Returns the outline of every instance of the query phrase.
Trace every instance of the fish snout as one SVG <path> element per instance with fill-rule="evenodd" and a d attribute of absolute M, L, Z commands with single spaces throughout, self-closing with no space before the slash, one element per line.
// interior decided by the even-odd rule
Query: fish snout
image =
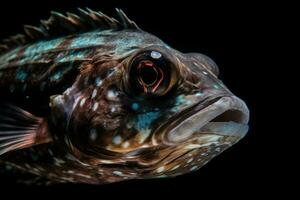
<path fill-rule="evenodd" d="M 170 130 L 168 134 L 168 141 L 172 143 L 177 143 L 186 141 L 194 138 L 194 137 L 198 138 L 204 135 L 208 136 L 208 135 L 221 137 L 224 138 L 230 138 L 231 142 L 236 142 L 245 136 L 248 130 L 249 111 L 244 101 L 239 98 L 235 96 L 224 96 L 226 97 L 217 98 L 214 102 L 207 106 L 203 108 L 200 104 L 195 106 L 190 115 L 184 119 Z"/>

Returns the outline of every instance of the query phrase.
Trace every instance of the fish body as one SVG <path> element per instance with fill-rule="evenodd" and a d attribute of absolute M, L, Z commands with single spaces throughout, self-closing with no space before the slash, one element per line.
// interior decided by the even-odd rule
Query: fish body
<path fill-rule="evenodd" d="M 13 37 L 2 46 L 3 51 L 0 56 L 0 162 L 13 167 L 48 179 L 54 182 L 67 182 L 97 184 L 110 183 L 124 180 L 178 176 L 198 169 L 214 157 L 241 139 L 247 133 L 249 112 L 244 102 L 232 94 L 218 78 L 219 71 L 217 65 L 205 55 L 194 53 L 182 53 L 172 48 L 155 36 L 143 31 L 120 10 L 117 10 L 121 20 L 120 22 L 101 13 L 87 9 L 79 9 L 79 15 L 71 14 L 63 15 L 54 11 L 49 20 L 43 21 L 40 27 L 25 26 L 26 34 Z"/>

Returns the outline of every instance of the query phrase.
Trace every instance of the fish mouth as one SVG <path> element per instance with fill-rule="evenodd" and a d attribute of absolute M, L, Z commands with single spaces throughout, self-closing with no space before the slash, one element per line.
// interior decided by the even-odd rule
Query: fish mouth
<path fill-rule="evenodd" d="M 199 137 L 204 134 L 213 135 L 217 135 L 221 136 L 234 138 L 234 143 L 235 142 L 244 137 L 248 131 L 249 111 L 246 105 L 242 100 L 235 96 L 224 96 L 215 98 L 205 103 L 199 103 L 192 108 L 186 113 L 182 113 L 182 116 L 171 122 L 168 128 L 164 135 L 165 142 L 171 144 L 177 144 L 180 142 L 184 142 L 191 138 Z M 208 106 L 203 106 L 206 104 Z"/>

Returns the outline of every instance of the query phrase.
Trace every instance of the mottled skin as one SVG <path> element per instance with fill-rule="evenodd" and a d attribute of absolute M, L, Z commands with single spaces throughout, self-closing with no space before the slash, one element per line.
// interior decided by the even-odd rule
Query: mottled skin
<path fill-rule="evenodd" d="M 39 117 L 46 119 L 53 141 L 17 151 L 12 151 L 1 156 L 1 160 L 10 165 L 20 169 L 49 179 L 56 182 L 75 182 L 95 184 L 109 183 L 129 179 L 151 178 L 180 175 L 198 169 L 215 156 L 239 140 L 242 136 L 234 135 L 230 136 L 207 132 L 194 128 L 198 122 L 191 120 L 188 128 L 193 132 L 185 137 L 184 133 L 180 132 L 180 136 L 170 136 L 174 127 L 192 115 L 214 103 L 222 97 L 230 97 L 234 95 L 217 78 L 218 68 L 209 58 L 201 54 L 185 54 L 173 49 L 154 36 L 141 30 L 124 29 L 126 30 L 94 30 L 89 32 L 75 34 L 50 40 L 43 40 L 16 48 L 0 56 L 0 79 L 1 101 L 7 101 Z M 168 91 L 164 94 L 149 98 L 135 93 L 130 86 L 129 68 L 132 61 L 136 56 L 145 51 L 153 51 L 158 52 L 172 63 L 172 70 L 176 75 Z M 241 123 L 248 123 L 248 114 L 244 107 L 242 112 L 230 118 Z M 234 99 L 230 104 L 243 104 L 240 100 Z"/>

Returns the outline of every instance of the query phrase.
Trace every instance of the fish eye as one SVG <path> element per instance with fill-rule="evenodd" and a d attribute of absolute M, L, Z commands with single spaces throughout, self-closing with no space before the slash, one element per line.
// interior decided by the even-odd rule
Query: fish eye
<path fill-rule="evenodd" d="M 158 96 L 162 96 L 168 92 L 172 87 L 177 78 L 174 67 L 173 67 L 171 62 L 163 56 L 161 52 L 155 51 L 145 51 L 140 53 L 133 58 L 130 64 L 129 69 L 129 74 L 128 78 L 130 87 L 135 94 L 144 96 L 149 97 Z"/>

